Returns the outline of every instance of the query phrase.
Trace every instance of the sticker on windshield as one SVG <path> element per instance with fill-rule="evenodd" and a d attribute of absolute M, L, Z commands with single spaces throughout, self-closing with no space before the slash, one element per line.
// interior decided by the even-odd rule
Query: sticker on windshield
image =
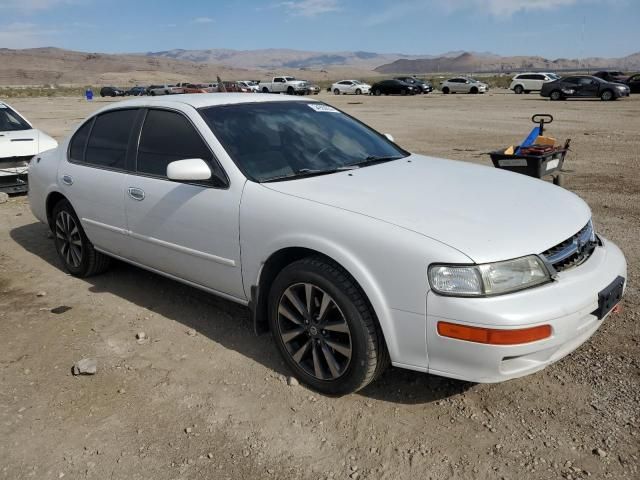
<path fill-rule="evenodd" d="M 307 104 L 310 108 L 318 112 L 335 113 L 339 113 L 339 111 L 332 107 L 328 105 L 317 103 L 309 103 L 311 104 Z"/>

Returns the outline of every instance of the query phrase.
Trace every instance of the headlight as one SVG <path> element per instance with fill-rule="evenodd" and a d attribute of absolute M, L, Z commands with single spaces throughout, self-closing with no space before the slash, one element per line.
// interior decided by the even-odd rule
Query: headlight
<path fill-rule="evenodd" d="M 432 265 L 428 271 L 429 282 L 433 290 L 441 295 L 460 296 L 486 296 L 504 294 L 546 283 L 551 280 L 550 274 L 541 259 L 534 255 L 511 260 L 479 265 Z"/>
<path fill-rule="evenodd" d="M 623 91 L 627 89 L 627 87 L 623 85 L 619 85 L 615 87 L 620 90 L 624 90 Z"/>

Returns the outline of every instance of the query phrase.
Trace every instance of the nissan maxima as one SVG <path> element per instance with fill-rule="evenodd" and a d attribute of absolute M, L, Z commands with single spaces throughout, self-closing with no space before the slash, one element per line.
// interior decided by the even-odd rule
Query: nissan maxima
<path fill-rule="evenodd" d="M 622 298 L 627 276 L 626 261 L 619 248 L 596 231 L 589 207 L 576 195 L 545 181 L 479 165 L 412 154 L 384 135 L 330 105 L 304 98 L 263 94 L 220 94 L 154 98 L 142 97 L 109 105 L 87 118 L 59 148 L 39 155 L 30 166 L 30 203 L 34 215 L 50 227 L 60 261 L 67 272 L 82 278 L 103 272 L 114 257 L 249 307 L 256 332 L 269 331 L 290 370 L 304 383 L 327 394 L 345 394 L 361 389 L 379 376 L 388 365 L 476 382 L 498 382 L 530 374 L 568 355 L 592 336 Z"/>

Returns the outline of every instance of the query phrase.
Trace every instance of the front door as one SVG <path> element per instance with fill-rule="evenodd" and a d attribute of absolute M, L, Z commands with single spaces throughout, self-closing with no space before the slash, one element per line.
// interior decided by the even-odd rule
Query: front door
<path fill-rule="evenodd" d="M 245 299 L 241 275 L 239 236 L 239 207 L 243 184 L 229 185 L 227 181 L 213 180 L 185 183 L 171 181 L 166 176 L 167 165 L 174 160 L 200 158 L 207 162 L 218 179 L 226 178 L 212 153 L 190 120 L 181 112 L 149 108 L 141 132 L 134 172 L 127 176 L 125 190 L 125 207 L 129 232 L 130 258 L 138 263 L 236 298 Z"/>

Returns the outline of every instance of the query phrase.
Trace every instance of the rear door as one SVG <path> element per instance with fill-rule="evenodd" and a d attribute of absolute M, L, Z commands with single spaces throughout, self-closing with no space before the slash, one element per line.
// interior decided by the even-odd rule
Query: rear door
<path fill-rule="evenodd" d="M 124 210 L 124 187 L 139 109 L 121 109 L 109 111 L 92 118 L 79 128 L 70 140 L 65 160 L 58 169 L 59 183 L 62 193 L 68 198 L 77 214 L 89 239 L 99 249 L 121 256 L 126 248 L 126 222 Z"/>
<path fill-rule="evenodd" d="M 174 182 L 166 177 L 167 166 L 171 161 L 194 158 L 200 158 L 207 162 L 218 179 L 227 177 L 197 128 L 208 128 L 194 109 L 191 117 L 177 110 L 153 108 L 147 110 L 140 134 L 134 170 L 126 179 L 125 192 L 125 207 L 129 232 L 129 259 L 159 271 L 236 298 L 244 299 L 240 265 L 239 230 L 239 205 L 244 183 L 230 185 L 228 181 Z"/>

